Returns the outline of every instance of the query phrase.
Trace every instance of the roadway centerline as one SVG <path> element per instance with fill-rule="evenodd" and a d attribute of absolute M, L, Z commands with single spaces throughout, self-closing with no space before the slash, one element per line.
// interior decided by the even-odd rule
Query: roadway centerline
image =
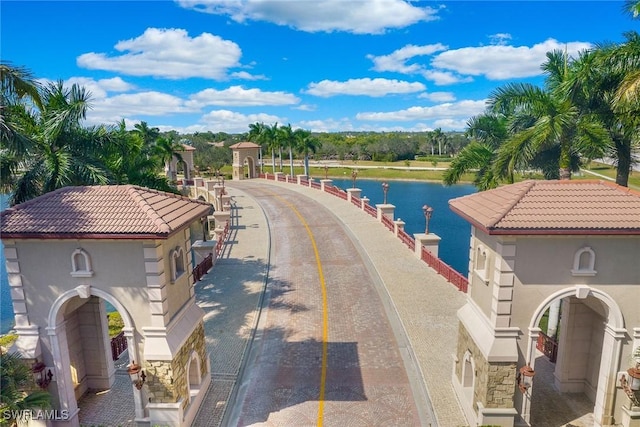
<path fill-rule="evenodd" d="M 294 212 L 303 225 L 310 239 L 311 243 L 313 249 L 321 287 L 322 301 L 322 352 L 319 403 L 317 419 L 317 426 L 320 427 L 323 425 L 326 382 L 328 359 L 328 308 L 326 284 L 323 272 L 322 264 L 316 242 L 312 231 L 303 216 L 295 206 L 284 198 L 273 192 L 268 192 L 273 196 L 282 202 Z"/>

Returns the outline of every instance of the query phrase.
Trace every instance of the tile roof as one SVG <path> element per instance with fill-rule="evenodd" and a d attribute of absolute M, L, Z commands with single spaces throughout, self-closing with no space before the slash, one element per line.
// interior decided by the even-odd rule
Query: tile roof
<path fill-rule="evenodd" d="M 131 185 L 64 187 L 3 211 L 0 215 L 0 230 L 3 238 L 117 238 L 121 239 L 142 238 L 165 238 L 175 231 L 208 213 L 210 208 L 209 204 L 178 195 Z"/>
<path fill-rule="evenodd" d="M 609 182 L 573 180 L 563 181 L 537 181 L 531 180 L 450 200 L 450 208 L 476 226 L 491 234 L 640 234 L 640 193 Z"/>
<path fill-rule="evenodd" d="M 231 149 L 241 149 L 256 148 L 260 148 L 260 145 L 256 144 L 252 142 L 240 142 L 230 146 Z"/>

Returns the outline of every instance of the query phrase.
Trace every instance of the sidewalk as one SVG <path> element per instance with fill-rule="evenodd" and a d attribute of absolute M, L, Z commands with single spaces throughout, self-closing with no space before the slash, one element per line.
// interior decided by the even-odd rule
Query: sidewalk
<path fill-rule="evenodd" d="M 296 185 L 263 180 L 251 180 L 252 185 L 258 183 L 271 186 L 281 186 L 321 202 L 343 222 L 346 230 L 359 245 L 364 258 L 370 260 L 369 268 L 380 277 L 382 286 L 388 292 L 390 309 L 396 311 L 408 341 L 401 349 L 405 356 L 417 360 L 422 378 L 412 379 L 425 383 L 439 426 L 456 427 L 467 425 L 451 385 L 451 377 L 458 325 L 456 312 L 465 303 L 465 296 L 428 267 L 377 220 L 346 201 L 318 190 Z M 243 181 L 227 183 L 228 193 L 233 196 L 233 221 L 229 240 L 221 257 L 210 272 L 196 286 L 197 303 L 205 310 L 205 328 L 208 349 L 211 353 L 212 383 L 193 426 L 222 426 L 225 408 L 229 402 L 233 402 L 234 385 L 241 376 L 242 361 L 255 329 L 269 265 L 269 234 L 268 225 L 259 205 L 242 191 Z"/>
<path fill-rule="evenodd" d="M 210 354 L 212 381 L 208 391 L 194 422 L 193 427 L 215 427 L 221 425 L 228 401 L 233 401 L 234 386 L 241 375 L 242 362 L 257 325 L 259 311 L 268 270 L 270 241 L 268 225 L 260 206 L 252 199 L 239 190 L 228 186 L 227 190 L 232 197 L 232 221 L 229 238 L 220 257 L 209 274 L 196 284 L 196 302 L 205 312 L 204 320 L 207 350 Z"/>

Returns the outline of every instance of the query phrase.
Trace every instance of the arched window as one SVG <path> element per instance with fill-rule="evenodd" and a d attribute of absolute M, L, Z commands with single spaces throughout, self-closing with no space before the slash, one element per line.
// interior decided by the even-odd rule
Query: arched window
<path fill-rule="evenodd" d="M 462 370 L 462 383 L 463 391 L 468 400 L 472 402 L 473 398 L 473 394 L 475 385 L 475 362 L 469 350 L 467 350 L 464 356 Z"/>
<path fill-rule="evenodd" d="M 185 266 L 184 253 L 183 249 L 179 246 L 178 246 L 170 252 L 171 272 L 171 281 L 174 282 L 183 274 L 185 273 Z"/>
<path fill-rule="evenodd" d="M 91 260 L 89 255 L 84 249 L 78 248 L 72 253 L 71 260 L 71 273 L 70 273 L 72 277 L 92 277 L 93 273 L 91 265 Z"/>
<path fill-rule="evenodd" d="M 571 271 L 573 276 L 595 276 L 597 272 L 595 269 L 595 253 L 590 246 L 585 246 L 577 251 L 574 256 L 573 268 Z"/>
<path fill-rule="evenodd" d="M 486 248 L 482 245 L 478 245 L 475 252 L 475 258 L 474 269 L 477 275 L 488 285 L 489 279 L 489 259 Z"/>
<path fill-rule="evenodd" d="M 193 351 L 189 360 L 188 365 L 186 371 L 188 388 L 191 402 L 199 393 L 202 379 L 201 373 L 200 362 L 197 352 Z"/>

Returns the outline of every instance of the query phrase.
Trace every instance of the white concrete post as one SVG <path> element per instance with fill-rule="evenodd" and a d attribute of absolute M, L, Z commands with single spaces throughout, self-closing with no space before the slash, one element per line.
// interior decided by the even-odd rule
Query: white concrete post
<path fill-rule="evenodd" d="M 414 234 L 415 244 L 415 254 L 418 258 L 422 258 L 422 248 L 423 246 L 428 250 L 435 256 L 438 257 L 439 243 L 441 239 L 440 237 L 432 233 L 427 234 L 421 233 Z"/>
<path fill-rule="evenodd" d="M 399 233 L 399 232 L 404 230 L 405 222 L 398 218 L 398 219 L 394 221 L 394 235 L 397 237 Z"/>
<path fill-rule="evenodd" d="M 332 184 L 332 180 L 330 179 L 321 179 L 320 181 L 321 187 L 321 191 L 325 191 L 325 189 L 326 187 L 331 185 Z"/>
<path fill-rule="evenodd" d="M 352 200 L 355 196 L 355 198 L 360 198 L 362 190 L 357 188 L 350 188 L 348 189 L 347 190 L 347 200 L 350 202 L 352 202 Z"/>
<path fill-rule="evenodd" d="M 377 211 L 377 217 L 378 221 L 382 222 L 382 218 L 383 216 L 393 221 L 394 219 L 394 215 L 395 205 L 389 204 L 378 204 L 376 205 Z"/>

